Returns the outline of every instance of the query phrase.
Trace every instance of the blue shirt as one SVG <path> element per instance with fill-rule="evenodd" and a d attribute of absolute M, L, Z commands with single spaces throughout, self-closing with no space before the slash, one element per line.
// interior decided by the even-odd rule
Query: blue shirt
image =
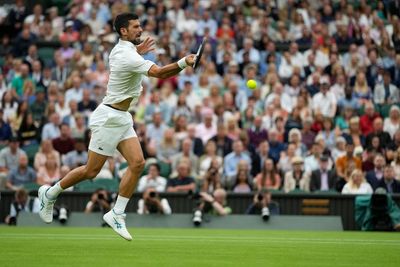
<path fill-rule="evenodd" d="M 8 179 L 12 184 L 12 185 L 17 186 L 23 185 L 28 183 L 32 183 L 36 182 L 36 173 L 33 168 L 32 168 L 28 166 L 26 170 L 23 171 L 19 168 L 15 168 L 10 171 Z"/>
<path fill-rule="evenodd" d="M 224 171 L 225 175 L 229 176 L 233 176 L 237 174 L 237 166 L 239 162 L 239 161 L 244 160 L 251 166 L 251 159 L 246 153 L 242 152 L 242 153 L 238 155 L 234 152 L 232 152 L 225 156 L 224 161 Z"/>

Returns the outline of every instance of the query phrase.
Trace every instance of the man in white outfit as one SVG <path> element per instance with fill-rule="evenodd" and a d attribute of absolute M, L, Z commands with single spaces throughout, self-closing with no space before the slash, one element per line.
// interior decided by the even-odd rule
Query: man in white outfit
<path fill-rule="evenodd" d="M 121 180 L 119 192 L 114 208 L 102 218 L 120 235 L 127 240 L 133 240 L 125 225 L 125 208 L 136 187 L 139 176 L 143 169 L 145 162 L 139 141 L 133 127 L 132 115 L 127 111 L 131 103 L 136 103 L 142 91 L 142 81 L 143 75 L 164 79 L 174 76 L 188 66 L 193 66 L 195 55 L 188 55 L 177 62 L 161 67 L 157 66 L 154 62 L 144 59 L 141 55 L 153 50 L 154 41 L 148 37 L 142 43 L 140 37 L 143 30 L 136 14 L 128 13 L 122 13 L 117 16 L 114 22 L 114 27 L 120 37 L 119 41 L 109 55 L 110 75 L 106 95 L 101 103 L 91 115 L 89 125 L 92 133 L 89 148 L 87 164 L 70 171 L 62 180 L 52 187 L 46 185 L 39 188 L 39 196 L 41 207 L 39 214 L 43 221 L 50 223 L 53 218 L 53 207 L 57 197 L 62 191 L 86 179 L 92 179 L 98 174 L 108 157 L 113 155 L 116 148 L 128 162 L 128 168 Z"/>

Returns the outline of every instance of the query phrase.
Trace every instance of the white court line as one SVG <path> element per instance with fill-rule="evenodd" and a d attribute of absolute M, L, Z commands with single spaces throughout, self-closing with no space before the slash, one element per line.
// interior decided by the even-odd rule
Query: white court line
<path fill-rule="evenodd" d="M 326 244 L 371 245 L 400 245 L 400 240 L 385 240 L 373 239 L 369 240 L 355 239 L 311 238 L 291 238 L 269 237 L 264 238 L 244 237 L 214 236 L 170 236 L 142 235 L 134 236 L 134 240 L 139 240 L 144 241 L 148 240 L 161 241 L 195 241 L 210 242 L 208 241 L 217 242 L 235 242 L 258 243 L 267 243 L 271 242 L 276 243 L 304 243 Z M 47 239 L 70 240 L 102 240 L 107 239 L 111 240 L 121 238 L 116 235 L 76 234 L 24 234 L 7 233 L 3 234 L 0 234 L 0 239 L 25 239 L 40 238 Z"/>

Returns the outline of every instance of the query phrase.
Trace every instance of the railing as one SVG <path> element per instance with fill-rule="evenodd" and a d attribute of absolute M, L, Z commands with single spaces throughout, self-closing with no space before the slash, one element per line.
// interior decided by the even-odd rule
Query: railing
<path fill-rule="evenodd" d="M 286 215 L 338 215 L 342 217 L 343 226 L 345 230 L 358 230 L 354 218 L 354 200 L 355 196 L 351 195 L 331 194 L 313 193 L 315 194 L 295 193 L 273 193 L 271 198 L 279 204 L 280 213 Z M 197 200 L 193 199 L 186 194 L 176 193 L 163 193 L 161 197 L 167 198 L 171 206 L 174 213 L 191 213 L 195 207 Z M 64 192 L 58 199 L 57 204 L 64 204 L 72 211 L 84 211 L 87 202 L 90 200 L 91 193 L 83 192 Z M 235 194 L 229 193 L 227 202 L 232 209 L 234 214 L 244 214 L 247 208 L 251 203 L 253 198 L 253 194 Z M 2 223 L 9 212 L 10 205 L 15 194 L 11 191 L 2 191 L 0 202 L 0 220 Z M 136 212 L 137 208 L 137 203 L 142 195 L 135 193 L 127 208 L 127 212 Z M 400 205 L 400 194 L 393 195 L 393 199 Z M 32 196 L 36 192 L 31 192 Z"/>

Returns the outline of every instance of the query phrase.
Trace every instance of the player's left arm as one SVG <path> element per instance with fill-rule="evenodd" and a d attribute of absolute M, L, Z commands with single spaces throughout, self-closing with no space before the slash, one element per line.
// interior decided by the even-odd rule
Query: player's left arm
<path fill-rule="evenodd" d="M 192 54 L 185 57 L 179 61 L 174 63 L 169 64 L 165 66 L 161 67 L 154 64 L 151 67 L 148 71 L 148 76 L 153 77 L 164 79 L 174 76 L 184 69 L 185 67 L 189 66 L 193 66 L 195 59 L 196 55 Z"/>

